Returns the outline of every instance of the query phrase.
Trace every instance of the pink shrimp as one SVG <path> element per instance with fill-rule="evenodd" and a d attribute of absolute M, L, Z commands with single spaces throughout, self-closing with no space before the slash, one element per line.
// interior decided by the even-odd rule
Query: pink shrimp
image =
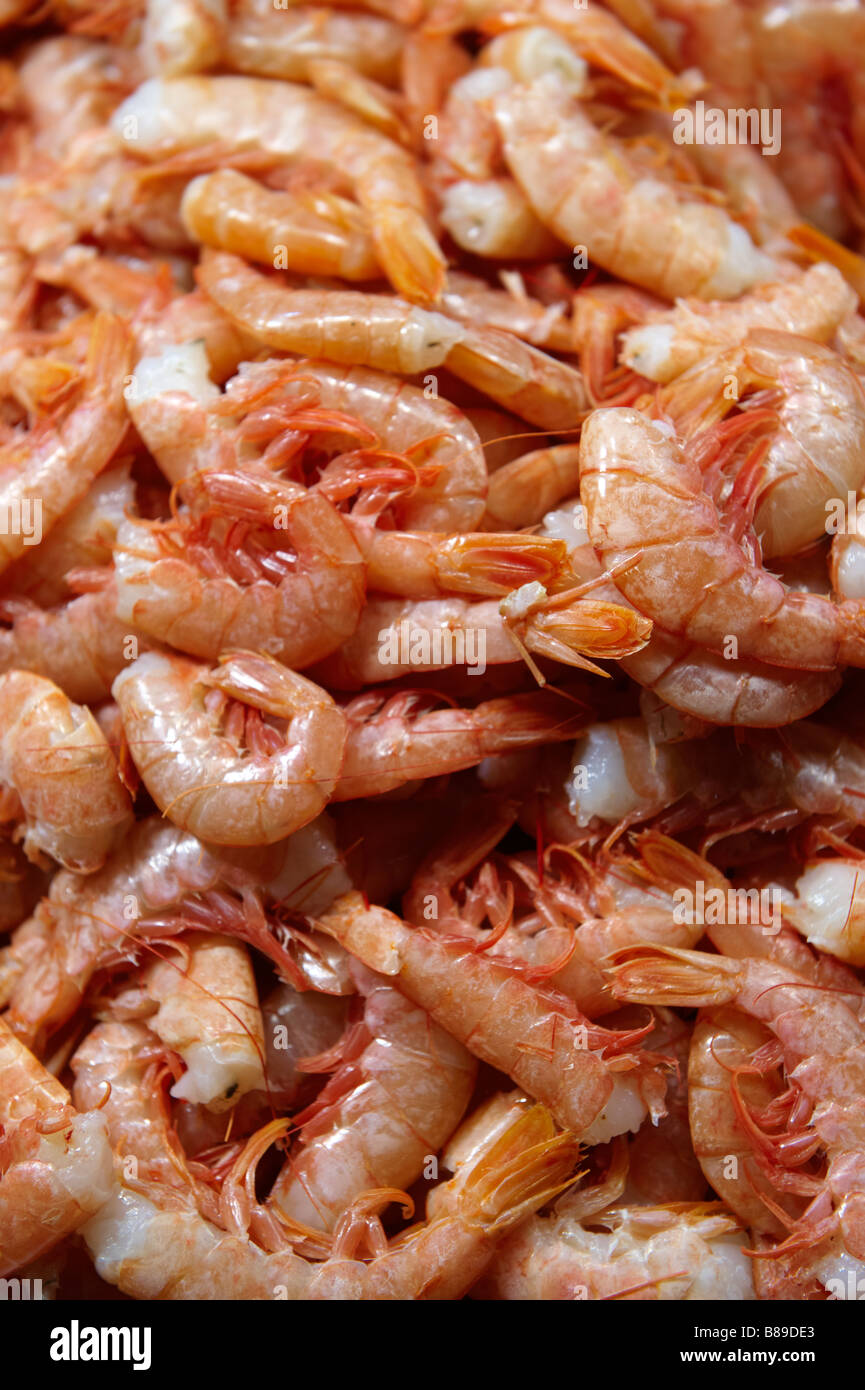
<path fill-rule="evenodd" d="M 412 159 L 399 146 L 367 126 L 354 115 L 298 85 L 240 76 L 151 79 L 116 109 L 111 124 L 132 153 L 154 158 L 216 142 L 239 151 L 253 145 L 280 160 L 291 160 L 313 148 L 319 161 L 347 174 L 362 207 L 368 212 L 378 256 L 396 289 L 410 297 L 435 301 L 441 292 L 445 262 L 426 220 L 423 193 Z M 232 114 L 226 125 L 226 110 Z"/>
<path fill-rule="evenodd" d="M 130 518 L 120 525 L 115 552 L 118 618 L 194 656 L 215 660 L 222 652 L 241 647 L 268 653 L 288 667 L 301 668 L 328 655 L 350 637 L 360 616 L 365 591 L 363 558 L 345 522 L 324 495 L 249 467 L 242 472 L 209 472 L 193 477 L 183 490 L 194 511 L 178 515 L 173 523 L 149 523 Z"/>
<path fill-rule="evenodd" d="M 34 860 L 42 850 L 68 867 L 91 873 L 98 868 L 125 836 L 133 821 L 130 798 L 120 779 L 114 757 L 94 717 L 86 707 L 75 705 L 53 683 L 27 671 L 14 671 L 0 676 L 0 781 L 14 796 L 13 820 L 23 819 L 25 850 Z"/>
<path fill-rule="evenodd" d="M 771 1171 L 783 1172 L 785 1151 L 805 1153 L 824 1147 L 829 1161 L 825 1179 L 804 1181 L 801 1188 L 814 1198 L 780 1250 L 809 1249 L 811 1266 L 824 1278 L 834 1270 L 839 1254 L 837 1238 L 850 1256 L 864 1258 L 863 1213 L 865 1209 L 865 1174 L 862 1157 L 862 1128 L 859 1073 L 863 1052 L 862 1023 L 837 991 L 816 990 L 811 982 L 792 971 L 764 960 L 732 960 L 703 953 L 654 947 L 634 948 L 618 955 L 610 969 L 614 992 L 619 998 L 689 1007 L 731 1003 L 766 1024 L 779 1042 L 794 1102 L 800 1092 L 804 1102 L 791 1112 L 792 1128 L 777 1139 L 763 1136 Z"/>
<path fill-rule="evenodd" d="M 648 1057 L 624 1051 L 639 1033 L 615 1034 L 586 1021 L 566 996 L 530 984 L 520 968 L 478 954 L 470 943 L 420 928 L 411 929 L 383 908 L 367 908 L 359 894 L 346 894 L 317 923 L 367 965 L 394 980 L 400 989 L 481 1059 L 511 1075 L 514 1081 L 548 1106 L 558 1121 L 592 1144 L 639 1125 L 648 1110 L 662 1114 L 665 1080 Z"/>
<path fill-rule="evenodd" d="M 216 668 L 175 657 L 146 653 L 118 677 L 112 689 L 122 715 L 130 751 L 143 781 L 162 810 L 178 825 L 216 844 L 259 845 L 274 843 L 310 821 L 324 808 L 339 775 L 345 740 L 345 717 L 324 690 L 268 657 L 251 652 L 224 655 Z"/>
<path fill-rule="evenodd" d="M 0 1174 L 0 1276 L 4 1276 L 47 1251 L 87 1220 L 111 1195 L 112 1161 L 103 1118 L 96 1113 L 80 1114 L 72 1106 L 67 1092 L 0 1019 L 0 1073 L 3 1082 L 0 1097 Z"/>
<path fill-rule="evenodd" d="M 269 1199 L 288 1217 L 317 1229 L 331 1230 L 350 1203 L 367 1188 L 408 1188 L 423 1172 L 424 1164 L 440 1150 L 458 1124 L 471 1096 L 476 1070 L 475 1058 L 394 988 L 358 967 L 355 972 L 365 997 L 363 1022 L 352 1027 L 341 1044 L 315 1064 L 318 1069 L 325 1061 L 337 1069 L 313 1104 L 294 1120 L 302 1125 L 299 1142 L 288 1158 Z"/>
<path fill-rule="evenodd" d="M 848 664 L 865 664 L 865 618 L 857 601 L 837 604 L 815 595 L 791 592 L 759 566 L 748 559 L 732 537 L 723 530 L 716 507 L 703 489 L 699 468 L 685 457 L 676 441 L 637 411 L 623 409 L 595 411 L 585 425 L 581 445 L 581 495 L 586 507 L 589 537 L 605 566 L 625 565 L 615 584 L 640 611 L 657 618 L 670 630 L 719 652 L 730 637 L 736 639 L 736 655 L 756 658 L 768 664 L 818 671 Z"/>

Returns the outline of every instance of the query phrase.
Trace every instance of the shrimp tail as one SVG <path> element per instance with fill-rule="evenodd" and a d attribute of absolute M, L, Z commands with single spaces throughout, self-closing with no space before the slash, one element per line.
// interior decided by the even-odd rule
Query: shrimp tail
<path fill-rule="evenodd" d="M 570 1131 L 557 1134 L 552 1117 L 544 1105 L 536 1104 L 521 1113 L 481 1158 L 461 1189 L 457 1201 L 459 1215 L 479 1221 L 488 1231 L 505 1232 L 573 1183 L 580 1175 L 574 1172 L 580 1153 L 580 1143 Z"/>
<path fill-rule="evenodd" d="M 548 585 L 567 561 L 567 549 L 564 542 L 550 542 L 549 538 L 508 534 L 500 537 L 477 534 L 454 537 L 446 544 L 445 552 L 438 562 L 439 580 L 443 586 L 454 591 L 478 595 L 501 596 L 532 582 Z"/>
<path fill-rule="evenodd" d="M 732 1002 L 739 992 L 740 963 L 735 960 L 712 956 L 706 953 L 661 946 L 635 946 L 612 954 L 607 971 L 613 995 L 624 1002 L 664 1005 L 674 1007 L 700 1007 Z"/>
<path fill-rule="evenodd" d="M 445 284 L 447 266 L 441 251 L 431 232 L 414 209 L 395 207 L 379 208 L 372 230 L 374 243 L 382 264 L 399 293 L 414 301 L 435 303 L 439 301 Z"/>
<path fill-rule="evenodd" d="M 861 300 L 865 300 L 865 259 L 814 227 L 804 223 L 795 225 L 787 231 L 787 238 L 815 262 L 825 261 L 835 266 L 859 296 Z"/>

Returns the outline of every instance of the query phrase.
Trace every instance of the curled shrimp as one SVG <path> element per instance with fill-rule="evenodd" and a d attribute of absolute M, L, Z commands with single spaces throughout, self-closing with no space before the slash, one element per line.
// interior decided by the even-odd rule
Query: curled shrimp
<path fill-rule="evenodd" d="M 359 618 L 365 591 L 365 565 L 346 523 L 324 495 L 265 472 L 246 471 L 195 474 L 183 491 L 193 509 L 167 524 L 128 519 L 119 528 L 115 552 L 118 618 L 194 656 L 215 660 L 221 652 L 239 647 L 268 653 L 287 666 L 301 668 L 328 655 L 352 634 Z"/>
<path fill-rule="evenodd" d="M 688 1065 L 688 1091 L 691 1132 L 696 1155 L 707 1181 L 737 1217 L 755 1232 L 780 1237 L 785 1229 L 771 1208 L 780 1204 L 788 1216 L 801 1215 L 802 1203 L 778 1191 L 757 1161 L 752 1139 L 742 1122 L 737 1106 L 744 1104 L 753 1113 L 766 1113 L 783 1093 L 784 1085 L 773 1068 L 759 1069 L 754 1057 L 773 1040 L 771 1031 L 758 1020 L 731 1005 L 701 1010 L 694 1027 Z"/>
<path fill-rule="evenodd" d="M 625 148 L 612 135 L 603 135 L 554 77 L 544 77 L 528 85 L 516 86 L 494 98 L 494 109 L 508 165 L 538 215 L 566 245 L 587 247 L 590 258 L 617 276 L 669 299 L 690 295 L 708 299 L 731 298 L 776 274 L 773 261 L 753 244 L 746 231 L 722 209 L 693 199 L 671 183 L 639 175 Z M 568 170 L 566 197 L 561 196 L 563 161 Z"/>
<path fill-rule="evenodd" d="M 785 1147 L 799 1139 L 799 1152 L 824 1148 L 828 1159 L 826 1177 L 803 1185 L 813 1199 L 779 1250 L 809 1250 L 809 1266 L 825 1283 L 847 1256 L 863 1259 L 863 1173 L 860 1131 L 848 1101 L 862 1055 L 862 1023 L 838 991 L 819 989 L 796 973 L 766 960 L 733 960 L 704 953 L 653 947 L 634 948 L 617 956 L 611 970 L 614 994 L 623 999 L 699 1007 L 730 1003 L 766 1024 L 780 1044 L 789 1082 L 808 1100 L 804 1115 L 800 1106 L 794 1127 L 766 1146 L 775 1169 L 783 1172 Z"/>
<path fill-rule="evenodd" d="M 377 253 L 395 288 L 408 297 L 436 301 L 442 288 L 445 262 L 426 221 L 423 192 L 412 160 L 398 145 L 363 124 L 357 117 L 299 85 L 240 76 L 151 79 L 116 109 L 111 124 L 123 141 L 131 129 L 137 133 L 126 141 L 130 152 L 154 158 L 216 142 L 237 150 L 255 147 L 287 161 L 314 149 L 318 161 L 348 175 L 361 206 L 368 212 Z M 225 110 L 233 112 L 227 126 Z"/>
<path fill-rule="evenodd" d="M 99 314 L 93 322 L 77 392 L 73 394 L 71 406 L 60 407 L 57 415 L 36 423 L 22 438 L 14 437 L 0 448 L 0 512 L 13 519 L 0 533 L 0 567 L 5 568 L 25 552 L 31 527 L 23 523 L 28 509 L 33 508 L 43 535 L 73 506 L 82 499 L 94 478 L 108 464 L 128 425 L 122 391 L 129 366 L 129 342 L 121 321 Z"/>
<path fill-rule="evenodd" d="M 120 780 L 114 757 L 96 721 L 88 708 L 75 705 L 53 683 L 27 671 L 12 671 L 0 677 L 0 781 L 15 796 L 10 818 L 24 820 L 24 848 L 32 858 L 42 850 L 69 868 L 93 873 L 123 838 L 133 822 L 129 795 Z"/>
<path fill-rule="evenodd" d="M 175 657 L 146 653 L 118 677 L 111 689 L 121 711 L 129 749 L 144 782 L 157 804 L 177 825 L 219 845 L 265 845 L 283 838 L 313 819 L 324 808 L 339 775 L 345 740 L 345 717 L 324 690 L 271 659 L 250 651 L 223 656 L 216 668 Z"/>
<path fill-rule="evenodd" d="M 756 1298 L 751 1267 L 741 1245 L 744 1231 L 721 1203 L 674 1203 L 658 1206 L 613 1206 L 583 1216 L 579 1207 L 573 1212 L 566 1196 L 545 1216 L 536 1215 L 506 1240 L 473 1295 L 482 1299 L 533 1300 L 613 1299 L 630 1300 L 752 1300 Z"/>
<path fill-rule="evenodd" d="M 690 434 L 689 404 L 703 421 L 728 409 L 717 400 L 721 375 L 729 383 L 731 373 L 741 400 L 744 420 L 750 408 L 766 410 L 760 438 L 769 442 L 754 482 L 739 489 L 739 503 L 747 510 L 754 507 L 754 524 L 764 556 L 791 556 L 824 536 L 830 525 L 830 507 L 858 490 L 865 476 L 865 394 L 858 376 L 833 349 L 787 333 L 760 329 L 748 333 L 742 346 L 702 363 L 658 393 L 664 408 L 679 427 L 687 419 Z M 715 401 L 701 409 L 699 398 L 704 393 Z"/>
<path fill-rule="evenodd" d="M 112 1162 L 104 1119 L 98 1114 L 79 1114 L 71 1104 L 68 1093 L 0 1019 L 0 1118 L 2 1122 L 0 1196 L 0 1275 L 4 1276 L 44 1253 L 87 1220 L 111 1194 Z"/>
<path fill-rule="evenodd" d="M 335 1069 L 314 1103 L 294 1119 L 302 1125 L 298 1143 L 289 1156 L 269 1199 L 287 1216 L 315 1229 L 331 1229 L 355 1198 L 368 1188 L 408 1188 L 422 1174 L 425 1163 L 441 1149 L 461 1120 L 470 1099 L 477 1067 L 472 1055 L 390 985 L 357 969 L 364 999 L 363 1019 L 346 1033 L 342 1043 L 315 1064 Z"/>
<path fill-rule="evenodd" d="M 864 625 L 860 602 L 834 603 L 817 595 L 788 592 L 781 583 L 748 558 L 722 527 L 715 504 L 704 490 L 698 467 L 686 459 L 676 441 L 638 412 L 623 408 L 595 411 L 584 427 L 581 445 L 581 494 L 586 507 L 590 540 L 606 566 L 631 562 L 615 584 L 640 611 L 658 618 L 667 629 L 716 651 L 723 651 L 727 638 L 736 638 L 736 654 L 772 665 L 818 671 L 865 663 Z"/>
<path fill-rule="evenodd" d="M 648 1057 L 624 1051 L 638 1033 L 616 1034 L 586 1021 L 567 997 L 529 983 L 519 968 L 476 952 L 471 943 L 421 928 L 411 929 L 383 908 L 366 908 L 359 894 L 344 894 L 317 923 L 368 966 L 391 979 L 411 999 L 480 1058 L 510 1075 L 514 1082 L 550 1108 L 557 1121 L 589 1143 L 605 1142 L 616 1134 L 638 1127 L 649 1109 L 662 1114 L 665 1078 Z"/>

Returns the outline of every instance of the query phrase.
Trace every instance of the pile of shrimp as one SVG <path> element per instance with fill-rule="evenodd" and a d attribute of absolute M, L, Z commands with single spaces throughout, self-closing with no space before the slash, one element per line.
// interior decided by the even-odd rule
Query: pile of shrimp
<path fill-rule="evenodd" d="M 865 4 L 849 0 L 370 0 L 0 0 L 0 1273 L 50 1297 L 165 1299 L 809 1300 L 847 1297 L 865 1271 L 865 547 L 856 525 L 865 482 Z M 748 142 L 681 141 L 683 118 L 707 110 L 773 118 L 778 141 L 756 120 Z"/>

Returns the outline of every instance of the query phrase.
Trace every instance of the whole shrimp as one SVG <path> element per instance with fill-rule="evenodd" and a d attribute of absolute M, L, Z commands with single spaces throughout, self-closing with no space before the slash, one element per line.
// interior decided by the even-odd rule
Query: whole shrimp
<path fill-rule="evenodd" d="M 121 321 L 99 314 L 93 321 L 86 358 L 71 405 L 58 410 L 57 414 L 33 425 L 21 438 L 14 435 L 0 447 L 0 513 L 10 519 L 0 534 L 0 568 L 5 568 L 26 551 L 29 527 L 21 521 L 33 507 L 42 536 L 85 495 L 92 481 L 109 462 L 128 427 L 122 390 L 129 367 L 129 341 Z"/>
<path fill-rule="evenodd" d="M 790 1084 L 807 1100 L 810 1114 L 793 1111 L 795 1127 L 773 1141 L 763 1137 L 776 1168 L 783 1169 L 785 1146 L 799 1139 L 799 1147 L 824 1148 L 829 1162 L 825 1178 L 804 1186 L 815 1194 L 811 1203 L 792 1229 L 781 1250 L 809 1250 L 809 1266 L 824 1282 L 849 1255 L 860 1261 L 865 1251 L 862 1229 L 863 1198 L 862 1121 L 856 1076 L 863 1050 L 862 1023 L 838 992 L 814 989 L 812 983 L 796 973 L 766 960 L 732 960 L 696 952 L 649 947 L 631 949 L 618 956 L 610 969 L 614 992 L 619 998 L 689 1007 L 730 1003 L 766 1024 L 779 1042 Z"/>
<path fill-rule="evenodd" d="M 368 600 L 355 633 L 341 649 L 314 668 L 319 679 L 341 690 L 417 674 L 419 669 L 436 670 L 462 663 L 496 665 L 517 661 L 527 650 L 565 664 L 599 673 L 591 658 L 617 658 L 644 645 L 651 629 L 641 616 L 618 605 L 582 596 L 579 590 L 567 590 L 549 597 L 542 584 L 531 583 L 498 602 L 451 599 L 404 601 L 373 597 Z"/>
<path fill-rule="evenodd" d="M 793 555 L 826 535 L 831 505 L 859 489 L 865 475 L 865 396 L 858 376 L 833 349 L 793 334 L 760 329 L 748 333 L 743 344 L 714 359 L 705 360 L 658 394 L 664 409 L 680 428 L 691 407 L 700 415 L 699 398 L 704 392 L 717 403 L 703 411 L 702 418 L 728 410 L 716 400 L 722 376 L 729 383 L 732 374 L 746 420 L 748 409 L 764 407 L 760 438 L 769 444 L 752 485 L 738 490 L 740 504 L 747 509 L 754 505 L 754 524 L 764 557 Z"/>
<path fill-rule="evenodd" d="M 175 656 L 146 653 L 118 677 L 111 689 L 121 712 L 131 755 L 151 795 L 175 824 L 217 845 L 266 845 L 283 838 L 311 820 L 324 808 L 339 775 L 345 740 L 345 717 L 324 690 L 268 657 L 251 652 L 224 655 L 215 669 Z"/>
<path fill-rule="evenodd" d="M 352 634 L 360 616 L 364 595 L 365 566 L 360 552 L 344 520 L 324 495 L 289 481 L 247 468 L 241 472 L 209 472 L 194 476 L 184 489 L 192 510 L 167 524 L 128 519 L 119 528 L 115 552 L 118 618 L 194 656 L 215 660 L 222 652 L 241 647 L 268 653 L 288 667 L 301 668 L 330 654 Z"/>
<path fill-rule="evenodd" d="M 579 1150 L 571 1135 L 556 1135 L 547 1110 L 535 1105 L 518 1116 L 506 1131 L 480 1146 L 458 1190 L 443 1183 L 435 1218 L 410 1229 L 390 1248 L 381 1238 L 374 1256 L 367 1264 L 352 1257 L 356 1243 L 350 1223 L 345 1231 L 345 1249 L 338 1235 L 329 1258 L 316 1266 L 285 1248 L 269 1252 L 242 1235 L 222 1230 L 197 1212 L 190 1199 L 183 1206 L 169 1200 L 170 1190 L 157 1183 L 118 1186 L 98 1218 L 88 1223 L 84 1236 L 100 1274 L 132 1296 L 150 1298 L 216 1298 L 223 1297 L 311 1299 L 450 1299 L 460 1297 L 484 1269 L 501 1237 L 568 1183 Z M 251 1141 L 253 1156 L 262 1142 Z"/>
<path fill-rule="evenodd" d="M 774 1211 L 778 1207 L 793 1220 L 802 1213 L 803 1203 L 792 1195 L 780 1192 L 758 1162 L 754 1139 L 742 1122 L 743 1107 L 752 1114 L 769 1114 L 774 1103 L 779 1113 L 784 1087 L 774 1068 L 759 1069 L 755 1060 L 764 1047 L 768 1058 L 773 1034 L 763 1023 L 737 1008 L 724 1006 L 701 1010 L 693 1029 L 688 1067 L 688 1101 L 694 1150 L 707 1181 L 742 1222 L 755 1232 L 783 1238 L 785 1228 Z"/>
<path fill-rule="evenodd" d="M 433 694 L 408 690 L 393 694 L 369 689 L 343 707 L 347 725 L 344 761 L 331 799 L 333 803 L 382 794 L 417 779 L 452 773 L 481 762 L 485 757 L 508 750 L 543 745 L 573 737 L 577 716 L 573 702 L 552 691 L 539 691 L 482 702 L 471 710 L 444 704 Z"/>
<path fill-rule="evenodd" d="M 476 1075 L 476 1062 L 470 1053 L 384 981 L 359 967 L 352 971 L 364 997 L 363 1021 L 351 1026 L 341 1043 L 314 1064 L 334 1069 L 330 1080 L 311 1106 L 293 1118 L 301 1127 L 298 1142 L 290 1154 L 269 1198 L 285 1215 L 315 1229 L 331 1230 L 354 1199 L 368 1188 L 407 1188 L 422 1174 L 425 1162 L 440 1150 L 458 1124 L 468 1104 Z"/>
<path fill-rule="evenodd" d="M 181 485 L 193 471 L 223 470 L 248 464 L 249 450 L 259 441 L 266 446 L 286 432 L 338 431 L 356 439 L 361 449 L 379 446 L 384 452 L 429 466 L 430 477 L 413 475 L 414 485 L 406 496 L 398 492 L 389 505 L 396 525 L 421 530 L 470 531 L 481 518 L 487 469 L 478 435 L 462 412 L 440 397 L 432 397 L 393 376 L 363 368 L 308 361 L 302 365 L 286 362 L 246 365 L 230 382 L 222 398 L 210 378 L 208 359 L 197 342 L 181 346 L 170 346 L 139 362 L 131 384 L 130 409 L 137 428 L 168 479 Z M 364 459 L 362 452 L 355 462 L 349 454 L 347 470 L 350 483 Z M 185 423 L 183 446 L 178 445 L 176 421 L 180 413 Z"/>
<path fill-rule="evenodd" d="M 131 152 L 154 159 L 214 142 L 239 150 L 255 147 L 281 160 L 292 160 L 314 148 L 317 161 L 348 175 L 359 203 L 368 213 L 378 257 L 396 289 L 411 298 L 435 301 L 441 292 L 445 261 L 426 220 L 423 191 L 412 160 L 399 146 L 367 126 L 355 116 L 299 85 L 240 76 L 151 79 L 118 107 L 112 119 L 113 128 Z M 225 120 L 226 109 L 232 113 L 228 127 Z"/>
<path fill-rule="evenodd" d="M 747 557 L 721 524 L 715 504 L 703 489 L 699 468 L 685 457 L 676 441 L 638 412 L 623 408 L 595 411 L 585 425 L 581 443 L 581 496 L 585 502 L 590 540 L 606 566 L 627 564 L 615 584 L 640 611 L 659 618 L 667 629 L 720 652 L 729 638 L 735 638 L 737 655 L 775 665 L 818 671 L 865 663 L 865 623 L 859 602 L 834 603 L 813 594 L 791 592 Z M 671 508 L 676 514 L 676 526 L 671 525 Z"/>
<path fill-rule="evenodd" d="M 669 299 L 690 295 L 706 299 L 731 299 L 758 283 L 775 278 L 774 261 L 753 244 L 747 232 L 721 208 L 695 199 L 673 183 L 642 175 L 625 146 L 613 136 L 601 133 L 556 77 L 547 76 L 498 94 L 493 103 L 507 163 L 538 216 L 566 245 L 587 247 L 590 258 L 615 275 Z M 563 166 L 569 170 L 564 195 L 561 190 Z"/>
<path fill-rule="evenodd" d="M 352 883 L 341 862 L 333 827 L 321 819 L 272 849 L 217 851 L 158 817 L 141 820 L 101 871 L 87 877 L 64 871 L 55 876 L 32 918 L 18 927 L 4 953 L 4 968 L 0 973 L 0 997 L 9 1002 L 8 1022 L 22 1038 L 35 1042 L 64 1023 L 76 1011 L 97 970 L 111 969 L 155 939 L 194 929 L 233 935 L 269 955 L 285 977 L 306 989 L 307 983 L 282 941 L 275 922 L 264 914 L 260 892 L 272 900 L 312 911 L 323 909 Z M 332 973 L 319 953 L 317 984 L 332 989 Z"/>
<path fill-rule="evenodd" d="M 62 691 L 46 679 L 26 671 L 12 671 L 0 677 L 0 782 L 14 798 L 6 817 L 24 820 L 24 849 L 34 860 L 42 850 L 69 868 L 93 873 L 129 831 L 133 819 L 130 798 L 119 777 L 117 766 L 102 731 L 88 708 L 73 704 Z"/>
<path fill-rule="evenodd" d="M 586 1021 L 567 997 L 529 983 L 521 968 L 478 954 L 469 942 L 420 928 L 411 929 L 383 908 L 366 908 L 359 894 L 346 894 L 317 923 L 369 967 L 390 978 L 411 999 L 479 1057 L 509 1074 L 515 1082 L 549 1107 L 559 1123 L 581 1136 L 586 1143 L 599 1143 L 640 1124 L 648 1110 L 662 1114 L 665 1080 L 649 1058 L 623 1051 L 639 1035 L 635 1032 L 616 1034 Z"/>
<path fill-rule="evenodd" d="M 111 1195 L 112 1163 L 104 1119 L 97 1113 L 81 1114 L 72 1106 L 68 1093 L 0 1019 L 0 1120 L 2 1124 L 0 1194 L 0 1276 L 4 1276 L 46 1252 L 93 1215 Z"/>

